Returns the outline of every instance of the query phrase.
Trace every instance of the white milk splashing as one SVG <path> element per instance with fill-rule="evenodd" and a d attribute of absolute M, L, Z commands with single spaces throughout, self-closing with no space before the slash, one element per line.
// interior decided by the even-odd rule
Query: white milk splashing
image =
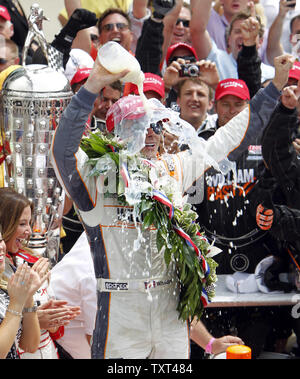
<path fill-rule="evenodd" d="M 235 164 L 226 159 L 219 163 L 210 156 L 207 142 L 203 139 L 198 137 L 196 130 L 188 123 L 180 118 L 179 113 L 165 107 L 156 99 L 147 99 L 143 92 L 143 80 L 137 82 L 138 90 L 146 112 L 146 116 L 136 120 L 129 120 L 134 124 L 133 133 L 131 137 L 131 142 L 128 146 L 126 153 L 132 155 L 142 150 L 145 145 L 145 141 L 144 136 L 146 136 L 150 123 L 159 121 L 163 119 L 168 119 L 169 121 L 164 122 L 164 127 L 168 132 L 177 136 L 179 145 L 188 145 L 190 151 L 205 168 L 211 166 L 225 175 L 231 170 L 233 171 L 233 179 L 236 187 L 237 186 Z M 156 246 L 145 244 L 145 239 L 140 225 L 137 221 L 138 217 L 136 205 L 140 202 L 142 193 L 139 183 L 133 180 L 129 180 L 129 186 L 126 190 L 125 194 L 128 204 L 133 207 L 133 218 L 137 236 L 129 250 L 131 251 L 124 252 L 128 257 L 130 261 L 130 272 L 132 273 L 133 254 L 142 254 L 145 248 L 145 270 L 142 274 L 146 279 L 148 270 L 151 271 L 151 259 L 152 251 Z M 149 289 L 147 300 L 152 301 L 152 296 Z M 156 163 L 156 159 L 152 160 L 154 166 Z M 122 229 L 123 234 L 125 231 L 125 225 Z"/>

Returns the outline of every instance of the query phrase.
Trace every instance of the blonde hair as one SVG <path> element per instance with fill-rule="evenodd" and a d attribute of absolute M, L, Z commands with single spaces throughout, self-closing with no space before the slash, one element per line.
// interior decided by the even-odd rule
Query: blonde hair
<path fill-rule="evenodd" d="M 3 272 L 0 276 L 0 289 L 5 290 L 3 291 L 7 291 L 8 280 L 7 279 L 4 273 Z"/>

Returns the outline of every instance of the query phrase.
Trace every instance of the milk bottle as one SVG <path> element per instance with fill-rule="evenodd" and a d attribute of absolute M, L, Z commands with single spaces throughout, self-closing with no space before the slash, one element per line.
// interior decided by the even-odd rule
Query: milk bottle
<path fill-rule="evenodd" d="M 143 88 L 144 74 L 141 70 L 140 64 L 132 54 L 131 54 L 118 43 L 113 41 L 109 41 L 101 47 L 98 51 L 98 58 L 102 66 L 110 72 L 115 74 L 127 69 L 131 71 L 124 77 L 120 79 L 123 82 L 130 82 L 136 84 L 139 90 L 139 94 L 143 97 Z"/>
<path fill-rule="evenodd" d="M 118 43 L 113 41 L 109 41 L 101 47 L 98 51 L 98 59 L 101 65 L 108 71 L 114 74 L 122 71 L 126 69 L 130 70 L 130 72 L 122 78 L 120 80 L 123 82 L 130 82 L 136 85 L 146 113 L 151 117 L 152 111 L 149 106 L 148 101 L 144 94 L 143 89 L 143 83 L 145 78 L 144 74 L 141 70 L 140 65 L 136 58 L 125 49 Z M 143 145 L 144 147 L 145 133 L 145 125 L 140 126 L 139 134 L 137 129 L 135 129 L 135 139 L 138 140 L 138 135 L 142 135 Z M 139 146 L 138 151 L 139 151 L 143 148 Z M 135 148 L 140 145 L 135 144 Z M 129 151 L 133 154 L 133 149 Z"/>

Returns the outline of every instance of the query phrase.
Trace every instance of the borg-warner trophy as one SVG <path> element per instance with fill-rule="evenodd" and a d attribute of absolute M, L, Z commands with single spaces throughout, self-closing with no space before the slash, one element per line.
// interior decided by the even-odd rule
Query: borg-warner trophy
<path fill-rule="evenodd" d="M 33 38 L 43 45 L 42 49 L 48 61 L 48 66 L 34 64 L 25 66 L 25 58 L 22 66 L 13 71 L 4 81 L 0 98 L 1 120 L 1 131 L 2 137 L 5 141 L 6 150 L 5 169 L 5 185 L 11 187 L 31 200 L 34 204 L 34 210 L 32 228 L 33 233 L 28 243 L 29 247 L 39 254 L 49 258 L 53 266 L 56 262 L 59 252 L 61 221 L 64 202 L 64 193 L 57 179 L 50 160 L 51 144 L 55 131 L 63 111 L 70 101 L 72 94 L 69 82 L 63 73 L 62 59 L 54 59 L 61 54 L 45 41 L 41 28 L 41 16 L 44 20 L 43 11 L 35 3 L 31 8 L 30 27 L 25 46 L 25 52 Z"/>

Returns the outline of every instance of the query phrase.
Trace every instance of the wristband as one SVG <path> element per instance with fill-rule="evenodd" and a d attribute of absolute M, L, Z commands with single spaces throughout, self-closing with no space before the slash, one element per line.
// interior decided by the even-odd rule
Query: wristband
<path fill-rule="evenodd" d="M 215 339 L 213 336 L 208 343 L 205 348 L 205 352 L 209 354 L 212 354 L 212 345 L 215 340 Z"/>
<path fill-rule="evenodd" d="M 32 313 L 37 312 L 37 307 L 35 304 L 33 307 L 27 308 L 23 308 L 23 313 Z"/>

